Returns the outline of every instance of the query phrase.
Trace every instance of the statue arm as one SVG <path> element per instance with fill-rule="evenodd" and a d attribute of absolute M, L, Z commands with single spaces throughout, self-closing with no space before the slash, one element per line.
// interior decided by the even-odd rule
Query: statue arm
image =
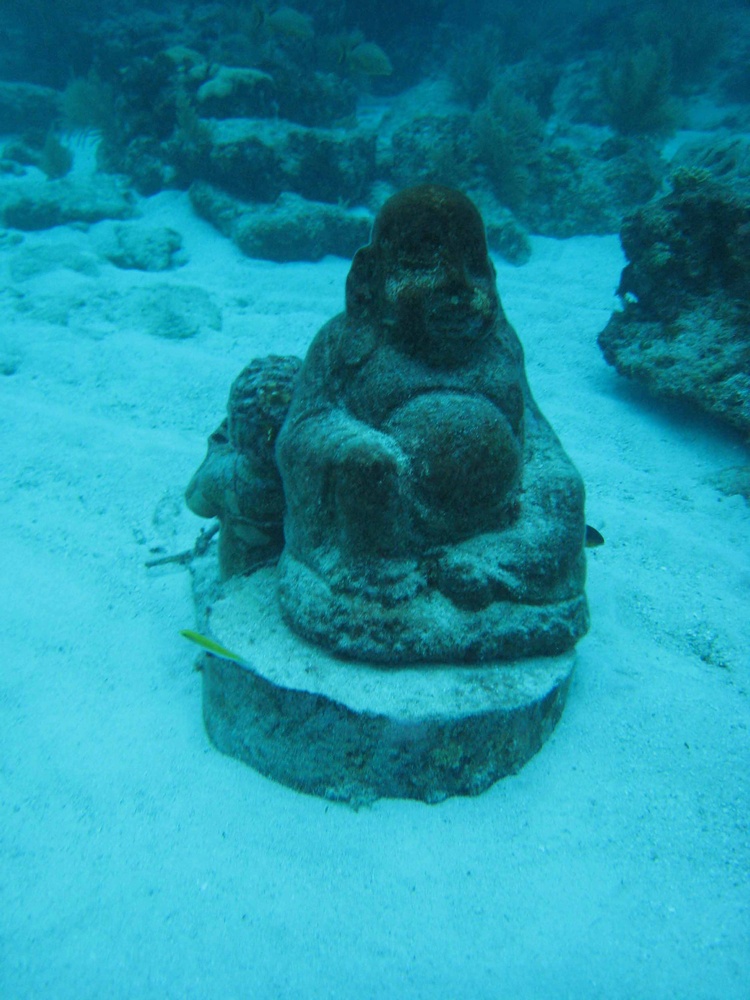
<path fill-rule="evenodd" d="M 408 461 L 393 438 L 352 415 L 337 392 L 337 379 L 330 374 L 336 370 L 335 331 L 323 329 L 311 348 L 300 376 L 292 406 L 277 440 L 277 460 L 283 479 L 290 524 L 300 537 L 288 536 L 286 540 L 294 551 L 299 540 L 306 548 L 314 547 L 335 536 L 332 526 L 338 522 L 342 537 L 375 539 L 376 548 L 394 530 L 385 524 L 386 516 L 394 514 L 402 474 Z"/>

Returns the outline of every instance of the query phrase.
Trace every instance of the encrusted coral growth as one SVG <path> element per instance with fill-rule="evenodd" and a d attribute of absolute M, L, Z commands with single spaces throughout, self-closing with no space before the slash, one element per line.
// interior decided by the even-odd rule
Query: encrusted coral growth
<path fill-rule="evenodd" d="M 735 193 L 733 189 L 714 180 L 705 169 L 684 167 L 672 176 L 672 194 L 627 216 L 621 229 L 621 241 L 629 262 L 622 275 L 619 294 L 629 297 L 625 311 L 643 318 L 671 321 L 697 298 L 718 295 L 744 303 L 750 309 L 750 199 Z"/>
<path fill-rule="evenodd" d="M 682 168 L 674 175 L 672 194 L 630 214 L 623 223 L 621 241 L 629 262 L 623 271 L 618 293 L 623 298 L 624 310 L 614 314 L 598 339 L 607 361 L 624 374 L 640 379 L 658 394 L 681 398 L 745 431 L 750 431 L 750 197 L 714 180 L 706 170 Z"/>

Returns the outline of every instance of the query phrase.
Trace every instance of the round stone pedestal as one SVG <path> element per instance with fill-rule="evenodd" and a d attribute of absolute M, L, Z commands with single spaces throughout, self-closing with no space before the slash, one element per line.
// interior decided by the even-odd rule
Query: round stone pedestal
<path fill-rule="evenodd" d="M 434 803 L 450 796 L 479 794 L 503 776 L 517 772 L 540 748 L 561 716 L 575 659 L 574 652 L 558 657 L 476 665 L 437 664 L 391 667 L 338 659 L 294 635 L 282 620 L 277 604 L 275 569 L 261 569 L 249 577 L 234 578 L 217 589 L 195 584 L 202 630 L 243 659 L 243 664 L 206 654 L 203 658 L 203 710 L 207 732 L 218 749 L 253 766 L 260 772 L 297 790 L 357 805 L 382 797 L 411 798 Z"/>

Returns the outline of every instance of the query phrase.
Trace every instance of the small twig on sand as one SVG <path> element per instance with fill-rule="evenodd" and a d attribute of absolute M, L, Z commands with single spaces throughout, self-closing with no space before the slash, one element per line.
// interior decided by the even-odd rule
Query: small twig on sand
<path fill-rule="evenodd" d="M 203 555 L 207 551 L 211 541 L 220 529 L 220 524 L 218 521 L 207 529 L 202 529 L 192 549 L 176 554 L 161 557 L 146 561 L 145 566 L 148 568 L 169 564 L 187 565 L 195 558 Z"/>

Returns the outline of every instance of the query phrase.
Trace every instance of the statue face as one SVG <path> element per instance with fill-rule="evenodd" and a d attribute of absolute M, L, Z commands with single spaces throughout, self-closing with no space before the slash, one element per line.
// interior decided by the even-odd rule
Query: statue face
<path fill-rule="evenodd" d="M 352 270 L 351 290 L 367 288 L 373 314 L 390 332 L 392 339 L 407 349 L 433 351 L 479 340 L 492 329 L 500 309 L 495 283 L 495 272 L 487 252 L 483 223 L 473 203 L 460 192 L 434 185 L 426 185 L 406 190 L 390 199 L 383 207 L 376 221 L 371 244 L 357 254 Z"/>
<path fill-rule="evenodd" d="M 497 316 L 498 302 L 493 273 L 482 273 L 472 269 L 471 262 L 458 254 L 448 255 L 443 247 L 437 252 L 427 255 L 423 251 L 418 255 L 400 252 L 397 261 L 386 264 L 383 295 L 384 321 L 393 328 L 397 336 L 417 343 L 428 342 L 443 343 L 447 340 L 472 342 L 481 338 L 491 330 Z"/>

